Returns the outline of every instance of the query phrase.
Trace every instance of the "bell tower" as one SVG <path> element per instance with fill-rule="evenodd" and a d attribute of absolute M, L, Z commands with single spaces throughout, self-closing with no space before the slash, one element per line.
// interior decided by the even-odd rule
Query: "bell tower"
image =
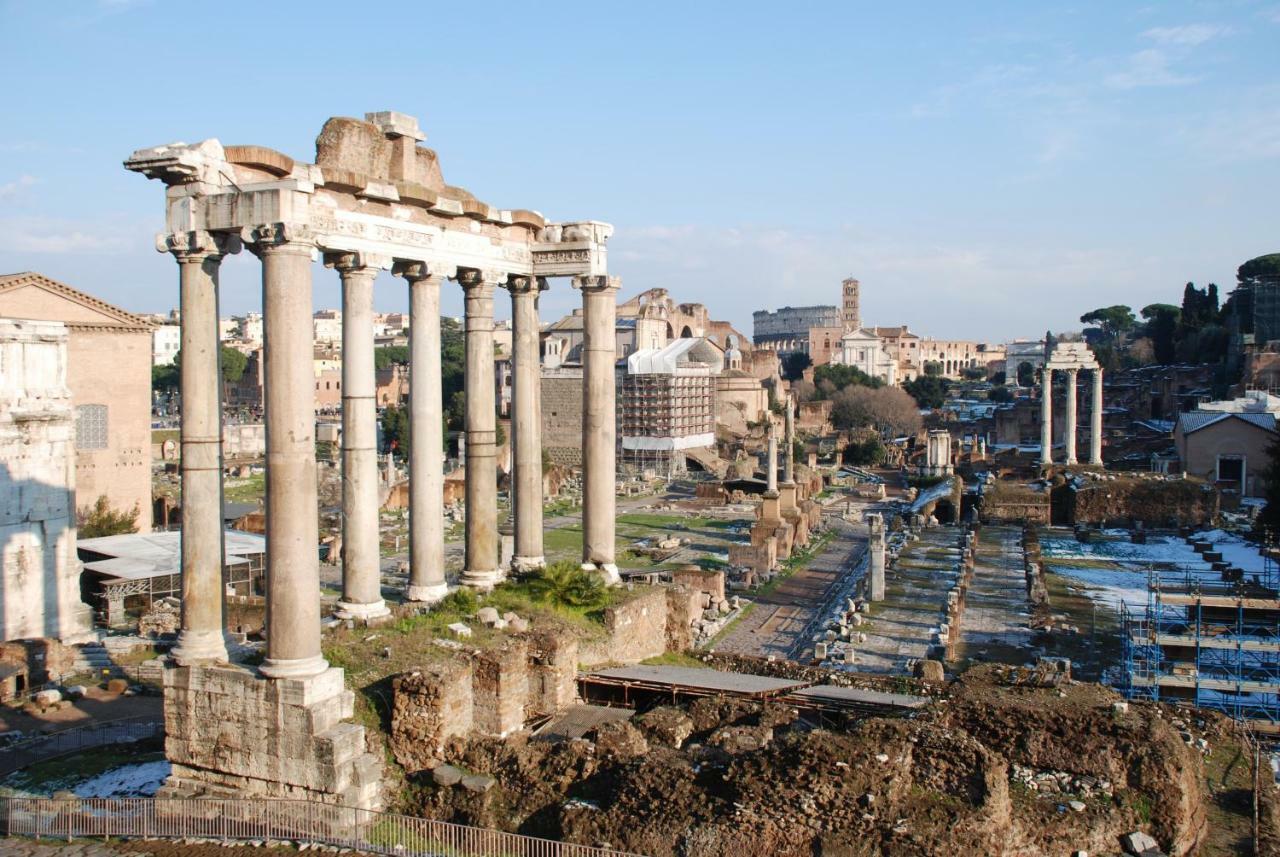
<path fill-rule="evenodd" d="M 850 277 L 843 280 L 842 311 L 843 328 L 847 332 L 859 329 L 861 325 L 860 308 L 860 285 L 857 279 Z"/>

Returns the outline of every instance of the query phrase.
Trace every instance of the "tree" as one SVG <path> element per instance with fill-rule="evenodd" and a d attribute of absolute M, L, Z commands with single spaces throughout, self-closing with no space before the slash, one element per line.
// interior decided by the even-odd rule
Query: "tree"
<path fill-rule="evenodd" d="M 382 413 L 381 424 L 384 440 L 388 449 L 398 451 L 405 459 L 409 455 L 411 436 L 408 408 L 389 404 Z"/>
<path fill-rule="evenodd" d="M 1256 532 L 1274 542 L 1280 534 L 1280 437 L 1273 439 L 1268 449 L 1268 462 L 1264 471 L 1266 505 L 1259 514 L 1255 527 Z"/>
<path fill-rule="evenodd" d="M 1089 311 L 1079 318 L 1082 323 L 1096 326 L 1106 340 L 1113 341 L 1134 328 L 1137 323 L 1132 309 L 1125 305 L 1114 305 Z"/>
<path fill-rule="evenodd" d="M 934 376 L 922 375 L 904 384 L 902 389 L 912 396 L 921 408 L 940 408 L 944 403 L 949 386 L 949 382 L 945 379 Z"/>
<path fill-rule="evenodd" d="M 846 430 L 870 427 L 882 435 L 893 436 L 911 435 L 917 432 L 922 424 L 918 406 L 913 398 L 900 389 L 892 387 L 873 388 L 857 386 L 851 386 L 837 392 L 833 399 L 831 418 L 836 427 Z"/>
<path fill-rule="evenodd" d="M 381 371 L 387 369 L 393 364 L 407 364 L 409 360 L 409 346 L 385 346 L 375 349 L 374 354 L 375 369 Z"/>
<path fill-rule="evenodd" d="M 878 436 L 869 435 L 861 440 L 851 441 L 842 454 L 844 463 L 864 467 L 874 467 L 883 463 L 887 454 L 884 444 Z"/>
<path fill-rule="evenodd" d="M 154 391 L 177 392 L 180 386 L 181 372 L 181 351 L 177 351 L 171 364 L 152 367 L 152 387 Z M 247 367 L 248 359 L 244 353 L 238 350 L 224 345 L 220 347 L 221 370 L 224 384 L 234 384 L 240 381 Z"/>
<path fill-rule="evenodd" d="M 1034 385 L 1035 377 L 1035 368 L 1030 361 L 1023 361 L 1018 366 L 1016 372 L 1016 382 L 1019 387 L 1029 387 Z"/>
<path fill-rule="evenodd" d="M 166 365 L 153 365 L 151 374 L 153 392 L 177 392 L 180 385 L 180 373 L 177 364 L 168 364 Z"/>
<path fill-rule="evenodd" d="M 1261 280 L 1280 277 L 1280 252 L 1256 257 L 1240 265 L 1237 271 L 1238 281 L 1243 285 L 1255 285 Z"/>
<path fill-rule="evenodd" d="M 927 361 L 924 365 L 924 375 L 932 377 L 940 377 L 943 373 L 943 367 L 941 363 L 936 361 Z"/>
<path fill-rule="evenodd" d="M 827 382 L 836 390 L 852 386 L 880 387 L 884 383 L 868 375 L 856 367 L 839 364 L 829 364 L 817 367 L 813 378 L 821 391 L 823 383 Z"/>
<path fill-rule="evenodd" d="M 988 391 L 987 396 L 989 401 L 1000 403 L 1007 403 L 1013 401 L 1014 396 L 1007 386 L 1001 385 L 995 385 Z"/>
<path fill-rule="evenodd" d="M 787 380 L 792 381 L 802 378 L 804 370 L 812 366 L 812 359 L 808 354 L 801 352 L 792 352 L 785 355 L 782 360 L 783 377 Z"/>
<path fill-rule="evenodd" d="M 222 377 L 225 384 L 235 384 L 240 381 L 247 367 L 248 358 L 242 351 L 222 345 L 220 353 Z"/>
<path fill-rule="evenodd" d="M 130 511 L 116 511 L 111 508 L 108 498 L 100 494 L 93 506 L 80 510 L 77 515 L 78 537 L 83 539 L 133 533 L 137 532 L 137 521 L 140 514 L 140 509 L 137 504 Z"/>
<path fill-rule="evenodd" d="M 1157 303 L 1142 308 L 1142 317 L 1147 320 L 1146 335 L 1151 339 L 1155 361 L 1159 364 L 1166 365 L 1176 362 L 1176 334 L 1181 314 L 1181 308 L 1172 305 Z"/>

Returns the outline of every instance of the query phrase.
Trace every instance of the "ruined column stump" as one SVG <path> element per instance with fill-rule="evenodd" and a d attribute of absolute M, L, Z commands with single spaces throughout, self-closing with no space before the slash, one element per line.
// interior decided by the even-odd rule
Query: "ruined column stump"
<path fill-rule="evenodd" d="M 343 670 L 334 667 L 306 679 L 266 679 L 247 669 L 233 666 L 168 667 L 164 676 L 166 755 L 173 769 L 159 797 L 252 797 L 302 799 L 366 809 L 380 809 L 381 759 L 365 749 L 365 728 L 345 721 L 353 715 L 354 694 L 345 688 Z"/>

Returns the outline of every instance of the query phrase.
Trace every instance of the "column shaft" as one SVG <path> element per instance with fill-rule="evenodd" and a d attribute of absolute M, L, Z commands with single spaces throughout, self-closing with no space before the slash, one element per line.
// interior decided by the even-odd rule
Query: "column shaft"
<path fill-rule="evenodd" d="M 1102 440 L 1104 407 L 1103 402 L 1103 369 L 1093 369 L 1092 388 L 1090 439 L 1090 453 L 1089 464 L 1102 467 Z"/>
<path fill-rule="evenodd" d="M 785 435 L 784 440 L 785 446 L 783 460 L 784 464 L 783 483 L 788 484 L 794 483 L 794 446 L 795 440 L 794 417 L 794 402 L 789 393 L 786 401 L 785 422 Z"/>
<path fill-rule="evenodd" d="M 224 565 L 221 466 L 221 403 L 220 340 L 218 326 L 218 272 L 222 256 L 209 235 L 190 234 L 173 236 L 170 240 L 180 267 L 181 336 L 180 372 L 181 396 L 181 473 L 182 505 L 181 555 L 182 583 L 182 625 L 173 656 L 180 665 L 228 661 L 224 632 Z"/>
<path fill-rule="evenodd" d="M 466 462 L 466 498 L 464 583 L 482 588 L 489 588 L 500 581 L 496 484 L 496 406 L 493 325 L 494 276 L 468 270 L 459 275 L 464 291 L 465 320 Z"/>
<path fill-rule="evenodd" d="M 1065 444 L 1066 448 L 1065 461 L 1068 465 L 1077 463 L 1077 452 L 1076 448 L 1077 440 L 1077 369 L 1067 369 L 1067 380 L 1065 409 Z"/>
<path fill-rule="evenodd" d="M 276 225 L 258 229 L 257 250 L 263 265 L 264 391 L 266 433 L 267 651 L 261 673 L 274 678 L 306 678 L 324 671 L 328 666 L 321 653 L 314 389 L 311 264 L 311 244 L 290 240 L 294 227 Z"/>
<path fill-rule="evenodd" d="M 443 277 L 428 274 L 424 266 L 410 263 L 396 270 L 409 281 L 410 313 L 410 367 L 409 376 L 410 440 L 409 473 L 410 533 L 410 577 L 406 595 L 409 601 L 437 602 L 448 593 L 445 574 L 443 508 L 443 458 L 444 452 L 440 317 L 440 289 Z"/>
<path fill-rule="evenodd" d="M 1041 435 L 1041 448 L 1040 463 L 1042 467 L 1050 465 L 1052 461 L 1052 370 L 1046 365 L 1042 370 Z"/>
<path fill-rule="evenodd" d="M 509 281 L 512 303 L 513 352 L 512 428 L 513 472 L 511 493 L 515 528 L 513 570 L 526 571 L 541 567 L 545 564 L 543 553 L 543 489 L 540 398 L 541 379 L 539 349 L 540 330 L 537 301 L 541 283 L 533 278 L 514 277 Z"/>
<path fill-rule="evenodd" d="M 342 403 L 342 533 L 343 595 L 336 612 L 341 617 L 368 620 L 389 614 L 381 594 L 375 370 L 374 365 L 373 287 L 378 268 L 369 266 L 351 253 L 330 261 L 341 275 L 343 296 Z"/>
<path fill-rule="evenodd" d="M 615 562 L 616 454 L 616 294 L 619 284 L 615 277 L 578 277 L 574 285 L 582 290 L 584 339 L 583 352 L 583 522 L 584 536 L 583 567 L 600 571 L 607 583 L 616 584 L 620 579 Z"/>
<path fill-rule="evenodd" d="M 777 491 L 777 467 L 778 463 L 776 431 L 771 416 L 768 431 L 767 453 L 766 490 L 776 495 Z"/>

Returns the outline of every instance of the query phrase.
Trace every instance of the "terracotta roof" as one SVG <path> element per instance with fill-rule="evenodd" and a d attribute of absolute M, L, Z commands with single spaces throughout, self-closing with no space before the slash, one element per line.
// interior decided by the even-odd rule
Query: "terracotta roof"
<path fill-rule="evenodd" d="M 37 272 L 20 272 L 11 274 L 0 274 L 0 294 L 27 286 L 35 286 L 100 313 L 106 317 L 101 323 L 93 323 L 66 321 L 67 326 L 73 328 L 111 328 L 150 331 L 155 325 L 141 317 Z"/>

